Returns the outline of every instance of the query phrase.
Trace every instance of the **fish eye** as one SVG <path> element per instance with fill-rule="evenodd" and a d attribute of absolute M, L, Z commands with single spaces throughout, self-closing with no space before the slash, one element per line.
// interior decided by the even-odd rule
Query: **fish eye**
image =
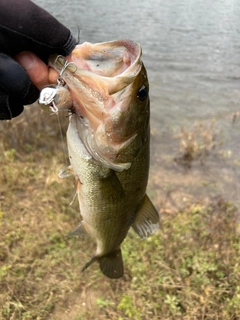
<path fill-rule="evenodd" d="M 148 87 L 144 85 L 139 89 L 137 96 L 138 100 L 142 102 L 145 101 L 148 97 Z"/>

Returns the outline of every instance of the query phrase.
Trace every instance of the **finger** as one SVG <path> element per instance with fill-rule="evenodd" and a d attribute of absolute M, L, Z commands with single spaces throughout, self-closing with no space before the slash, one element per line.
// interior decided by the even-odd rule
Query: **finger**
<path fill-rule="evenodd" d="M 49 83 L 53 84 L 57 84 L 57 80 L 59 76 L 58 72 L 52 68 L 49 68 L 49 76 L 48 80 L 49 78 Z"/>
<path fill-rule="evenodd" d="M 0 52 L 0 107 L 0 111 L 7 115 L 5 116 L 10 119 L 12 117 L 16 116 L 21 113 L 23 109 L 23 105 L 30 104 L 37 100 L 39 93 L 38 89 L 34 86 L 30 78 L 24 68 L 18 64 L 15 60 L 8 56 Z"/>
<path fill-rule="evenodd" d="M 15 57 L 16 61 L 18 61 L 21 66 L 26 70 L 34 85 L 40 90 L 49 83 L 48 75 L 49 71 L 48 67 L 38 56 L 31 52 L 25 51 L 19 54 Z"/>

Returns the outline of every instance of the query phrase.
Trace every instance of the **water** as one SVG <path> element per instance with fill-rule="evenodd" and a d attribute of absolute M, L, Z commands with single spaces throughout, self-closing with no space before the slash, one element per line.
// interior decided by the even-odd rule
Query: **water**
<path fill-rule="evenodd" d="M 152 124 L 152 176 L 149 186 L 154 187 L 155 195 L 164 206 L 169 206 L 174 209 L 167 199 L 169 192 L 173 195 L 179 204 L 193 197 L 217 196 L 222 195 L 226 198 L 239 203 L 239 145 L 240 121 L 237 115 L 235 124 L 232 124 L 233 114 L 239 112 L 240 88 L 240 2 L 236 0 L 173 0 L 169 1 L 161 0 L 145 0 L 141 1 L 133 0 L 124 1 L 110 0 L 67 1 L 47 0 L 35 0 L 35 2 L 46 9 L 70 29 L 77 38 L 78 25 L 81 30 L 80 41 L 98 42 L 123 38 L 130 38 L 141 43 L 143 51 L 143 60 L 147 68 L 150 83 Z M 204 166 L 198 160 L 193 163 L 191 170 L 186 171 L 180 166 L 175 164 L 173 160 L 179 153 L 179 134 L 181 127 L 190 128 L 195 123 L 201 123 L 207 127 L 212 119 L 217 120 L 214 129 L 218 140 L 224 142 L 214 153 L 204 159 Z"/>

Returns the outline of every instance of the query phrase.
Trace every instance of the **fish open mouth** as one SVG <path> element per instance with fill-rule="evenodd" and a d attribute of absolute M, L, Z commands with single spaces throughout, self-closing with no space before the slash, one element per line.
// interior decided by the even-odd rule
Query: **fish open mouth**
<path fill-rule="evenodd" d="M 113 169 L 119 171 L 129 168 L 136 151 L 124 154 L 124 150 L 133 142 L 138 133 L 138 129 L 142 124 L 140 120 L 147 116 L 148 108 L 148 102 L 146 98 L 144 101 L 136 100 L 139 90 L 143 87 L 148 89 L 148 85 L 146 71 L 141 61 L 141 50 L 140 45 L 130 40 L 120 40 L 96 44 L 86 43 L 77 46 L 71 54 L 66 58 L 70 63 L 64 72 L 62 76 L 67 85 L 73 100 L 73 115 L 70 121 L 77 131 L 79 136 L 88 152 L 91 156 L 104 165 Z M 56 56 L 50 58 L 50 65 L 60 73 L 65 62 L 64 58 L 56 58 Z M 140 110 L 140 119 L 138 114 Z"/>

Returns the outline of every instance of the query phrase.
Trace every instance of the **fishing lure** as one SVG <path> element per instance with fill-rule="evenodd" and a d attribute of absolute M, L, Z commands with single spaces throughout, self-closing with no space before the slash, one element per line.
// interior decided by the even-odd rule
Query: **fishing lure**
<path fill-rule="evenodd" d="M 64 72 L 69 65 L 73 65 L 76 69 L 76 66 L 71 62 L 65 61 L 65 62 L 57 80 L 57 85 L 49 85 L 42 89 L 38 102 L 40 105 L 44 106 L 48 106 L 53 113 L 57 113 L 62 110 L 71 110 L 73 104 L 71 94 L 67 87 L 65 82 L 62 76 Z M 62 56 L 58 56 L 56 59 L 56 63 L 59 58 L 63 58 Z"/>

